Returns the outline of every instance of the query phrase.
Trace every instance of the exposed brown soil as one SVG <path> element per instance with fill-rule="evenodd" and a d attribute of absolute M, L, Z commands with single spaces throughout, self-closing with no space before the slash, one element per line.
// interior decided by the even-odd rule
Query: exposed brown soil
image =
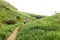
<path fill-rule="evenodd" d="M 7 40 L 16 40 L 16 38 L 19 27 L 18 26 L 8 38 Z"/>

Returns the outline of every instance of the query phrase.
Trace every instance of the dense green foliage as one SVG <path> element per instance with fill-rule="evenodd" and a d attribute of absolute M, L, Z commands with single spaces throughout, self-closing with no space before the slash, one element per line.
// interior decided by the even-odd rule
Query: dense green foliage
<path fill-rule="evenodd" d="M 43 19 L 32 22 L 25 25 L 24 26 L 21 30 L 20 28 L 17 38 L 17 40 L 60 40 L 60 13 L 58 13 L 54 15 L 49 17 L 43 18 Z"/>
<path fill-rule="evenodd" d="M 14 7 L 7 2 L 6 2 L 2 0 L 0 0 L 0 40 L 6 40 L 10 35 L 16 27 L 20 27 L 21 29 L 22 25 L 25 25 L 23 24 L 24 20 L 24 19 L 28 18 L 32 20 L 32 21 L 36 19 L 32 17 L 27 15 L 23 14 L 20 12 Z"/>
<path fill-rule="evenodd" d="M 6 40 L 10 35 L 16 27 L 17 26 L 11 25 L 6 26 L 0 27 L 0 40 Z"/>

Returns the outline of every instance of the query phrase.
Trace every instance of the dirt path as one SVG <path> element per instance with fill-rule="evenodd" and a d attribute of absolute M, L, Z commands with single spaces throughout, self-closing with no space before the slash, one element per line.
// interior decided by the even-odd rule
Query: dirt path
<path fill-rule="evenodd" d="M 16 38 L 19 27 L 18 26 L 8 38 L 7 40 L 15 40 Z"/>

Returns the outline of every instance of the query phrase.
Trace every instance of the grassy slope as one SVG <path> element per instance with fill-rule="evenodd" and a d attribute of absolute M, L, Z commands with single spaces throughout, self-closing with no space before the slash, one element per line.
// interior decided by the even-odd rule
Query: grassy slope
<path fill-rule="evenodd" d="M 6 40 L 6 39 L 12 32 L 17 26 L 22 27 L 23 23 L 23 20 L 26 18 L 30 18 L 31 20 L 35 20 L 35 19 L 27 15 L 23 14 L 20 12 L 14 7 L 8 3 L 2 0 L 0 0 L 0 23 L 1 23 L 3 24 L 0 24 L 1 25 L 3 26 L 1 27 L 0 28 L 0 40 Z M 5 25 L 2 23 L 2 20 L 7 18 L 10 19 L 16 18 L 16 16 L 19 16 L 21 18 L 17 20 L 18 23 L 14 25 Z"/>
<path fill-rule="evenodd" d="M 60 40 L 60 13 L 58 13 L 54 15 L 49 17 L 43 18 L 43 19 L 32 22 L 25 25 L 24 26 L 21 30 L 20 28 L 20 32 L 18 33 L 17 40 Z"/>
<path fill-rule="evenodd" d="M 0 23 L 2 23 L 2 20 L 6 18 L 15 18 L 15 16 L 11 15 L 9 13 L 8 11 L 10 11 L 11 13 L 14 13 L 14 11 L 11 10 L 12 9 L 16 10 L 14 7 L 10 6 L 10 4 L 6 3 L 5 1 L 0 0 Z M 12 32 L 16 27 L 15 25 L 6 25 L 5 27 L 3 24 L 1 24 L 2 25 L 2 27 L 0 27 L 0 40 L 6 40 L 6 39 Z M 10 9 L 10 8 L 12 8 Z M 8 9 L 8 10 L 7 9 Z M 12 11 L 12 12 L 11 12 Z"/>
<path fill-rule="evenodd" d="M 7 18 L 15 18 L 17 17 L 13 15 L 21 16 L 20 17 L 22 21 L 24 18 L 28 18 L 35 19 L 27 15 L 23 14 L 20 12 L 18 10 L 8 3 L 4 1 L 0 0 L 0 21 L 2 21 L 2 19 Z"/>
<path fill-rule="evenodd" d="M 17 35 L 17 40 L 60 40 L 60 14 L 59 13 L 49 17 L 47 17 L 40 20 L 41 19 L 37 20 L 34 17 L 31 17 L 31 15 L 30 14 L 27 14 L 28 13 L 24 14 L 23 12 L 19 12 L 16 8 L 9 4 L 10 4 L 2 0 L 0 0 L 0 23 L 2 23 L 2 20 L 6 18 L 12 18 L 13 19 L 13 18 L 16 18 L 15 14 L 21 18 L 17 20 L 18 21 L 18 23 L 14 25 L 4 25 L 0 28 L 0 40 L 6 40 L 7 37 L 12 33 L 12 32 L 18 25 L 21 29 L 19 31 L 18 35 Z M 23 23 L 23 21 L 25 18 L 29 18 L 34 21 L 33 22 L 30 22 L 24 25 L 22 24 Z M 36 20 L 35 22 L 34 20 Z M 35 15 L 32 15 L 35 16 Z M 18 24 L 19 23 L 19 24 Z M 22 28 L 21 28 L 22 27 Z"/>

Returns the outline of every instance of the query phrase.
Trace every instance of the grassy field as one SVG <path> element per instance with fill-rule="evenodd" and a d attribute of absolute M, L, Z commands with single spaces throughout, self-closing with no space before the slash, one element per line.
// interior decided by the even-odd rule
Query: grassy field
<path fill-rule="evenodd" d="M 9 3 L 2 0 L 0 0 L 0 40 L 5 40 L 9 37 L 16 27 L 20 27 L 18 32 L 16 40 L 60 40 L 60 13 L 57 13 L 51 16 L 47 16 L 37 15 L 25 12 L 21 12 L 17 10 L 14 6 L 10 5 Z"/>

